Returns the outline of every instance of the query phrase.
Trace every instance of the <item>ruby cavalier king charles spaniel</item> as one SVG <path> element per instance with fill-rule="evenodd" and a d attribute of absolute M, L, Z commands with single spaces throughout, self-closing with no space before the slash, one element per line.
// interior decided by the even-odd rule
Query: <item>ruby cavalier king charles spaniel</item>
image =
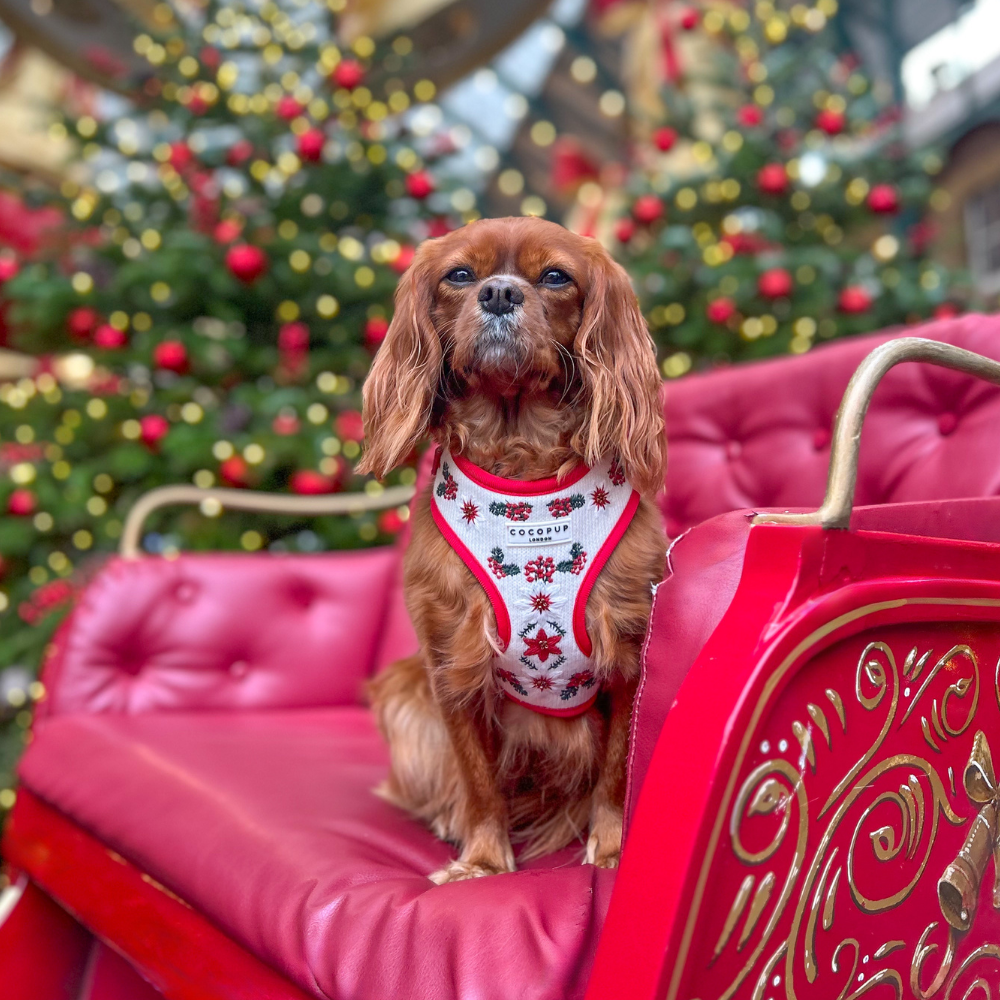
<path fill-rule="evenodd" d="M 421 245 L 397 289 L 395 315 L 364 388 L 365 453 L 360 469 L 384 476 L 428 436 L 436 444 L 433 480 L 416 501 L 404 569 L 406 602 L 422 651 L 387 668 L 369 686 L 373 707 L 391 751 L 391 775 L 378 791 L 460 847 L 459 857 L 429 877 L 439 883 L 516 870 L 512 841 L 528 859 L 586 839 L 585 862 L 612 869 L 619 864 L 630 722 L 653 586 L 664 576 L 665 540 L 654 498 L 664 483 L 665 438 L 655 349 L 626 275 L 599 243 L 537 218 L 485 219 Z"/>

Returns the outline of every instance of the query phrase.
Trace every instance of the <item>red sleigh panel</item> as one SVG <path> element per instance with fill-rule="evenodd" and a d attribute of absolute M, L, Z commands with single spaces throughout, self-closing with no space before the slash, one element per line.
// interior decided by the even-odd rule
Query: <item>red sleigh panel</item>
<path fill-rule="evenodd" d="M 994 901 L 998 800 L 991 746 L 1000 752 L 1000 546 L 861 532 L 854 534 L 761 525 L 750 530 L 741 585 L 725 617 L 680 690 L 661 736 L 636 811 L 589 993 L 591 997 L 750 998 L 956 997 L 991 997 L 1000 971 L 1000 919 Z"/>

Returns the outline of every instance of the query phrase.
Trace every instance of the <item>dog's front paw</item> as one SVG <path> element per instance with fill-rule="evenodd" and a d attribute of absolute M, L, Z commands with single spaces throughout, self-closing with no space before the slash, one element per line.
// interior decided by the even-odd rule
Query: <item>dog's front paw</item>
<path fill-rule="evenodd" d="M 623 817 L 621 810 L 610 807 L 605 807 L 596 811 L 591 823 L 591 829 L 586 848 L 584 863 L 593 864 L 598 868 L 618 868 L 621 850 Z"/>
<path fill-rule="evenodd" d="M 428 876 L 431 881 L 438 885 L 496 874 L 514 869 L 456 859 L 441 869 Z"/>

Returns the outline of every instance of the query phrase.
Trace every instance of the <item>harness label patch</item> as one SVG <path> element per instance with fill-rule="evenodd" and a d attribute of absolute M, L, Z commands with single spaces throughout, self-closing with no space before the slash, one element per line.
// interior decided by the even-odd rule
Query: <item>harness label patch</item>
<path fill-rule="evenodd" d="M 557 521 L 544 521 L 510 524 L 505 527 L 506 543 L 509 547 L 548 545 L 567 543 L 571 540 L 571 516 L 567 516 Z"/>

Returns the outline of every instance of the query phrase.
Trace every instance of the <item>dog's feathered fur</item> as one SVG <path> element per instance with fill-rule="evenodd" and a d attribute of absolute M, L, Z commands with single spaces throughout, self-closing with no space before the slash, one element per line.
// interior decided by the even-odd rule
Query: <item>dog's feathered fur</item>
<path fill-rule="evenodd" d="M 484 590 L 432 522 L 428 489 L 416 502 L 404 568 L 407 605 L 421 645 L 421 653 L 391 666 L 371 683 L 372 704 L 391 749 L 392 768 L 382 794 L 426 821 L 438 835 L 461 846 L 459 858 L 431 877 L 438 883 L 515 869 L 510 837 L 526 842 L 525 856 L 542 855 L 589 833 L 585 860 L 608 868 L 618 865 L 629 726 L 652 587 L 663 575 L 666 543 L 652 498 L 663 484 L 665 453 L 659 377 L 652 343 L 625 273 L 595 240 L 584 239 L 541 219 L 481 220 L 420 247 L 397 290 L 395 316 L 364 388 L 366 452 L 360 469 L 384 475 L 427 436 L 503 478 L 535 479 L 565 474 L 577 464 L 617 454 L 642 498 L 637 514 L 599 576 L 587 602 L 586 617 L 601 694 L 595 705 L 576 718 L 547 717 L 506 699 L 495 684 L 491 661 L 498 642 L 493 611 Z M 490 279 L 516 285 L 524 300 L 502 319 L 483 310 L 477 294 Z M 555 268 L 570 280 L 542 281 Z M 449 281 L 459 267 L 470 273 Z"/>

